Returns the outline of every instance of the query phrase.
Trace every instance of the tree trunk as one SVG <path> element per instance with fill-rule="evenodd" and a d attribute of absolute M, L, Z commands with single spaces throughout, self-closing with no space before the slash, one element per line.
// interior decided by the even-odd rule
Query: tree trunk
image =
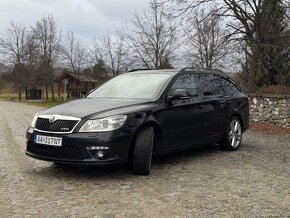
<path fill-rule="evenodd" d="M 19 88 L 18 97 L 19 101 L 22 101 L 22 88 L 20 83 Z"/>
<path fill-rule="evenodd" d="M 45 87 L 46 91 L 46 100 L 48 100 L 48 85 L 46 83 Z"/>
<path fill-rule="evenodd" d="M 54 90 L 53 83 L 51 85 L 51 89 L 52 99 L 53 103 L 55 101 L 54 94 Z"/>
<path fill-rule="evenodd" d="M 42 88 L 41 97 L 41 101 L 44 102 L 44 84 L 42 82 Z"/>
<path fill-rule="evenodd" d="M 75 88 L 76 94 L 75 98 L 78 98 L 79 97 L 78 93 L 79 95 L 78 90 L 78 81 L 76 77 L 74 78 L 76 78 L 75 81 Z"/>

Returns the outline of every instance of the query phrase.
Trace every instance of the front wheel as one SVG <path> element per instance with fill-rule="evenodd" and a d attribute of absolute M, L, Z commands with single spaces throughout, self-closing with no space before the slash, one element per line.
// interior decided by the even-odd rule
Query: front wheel
<path fill-rule="evenodd" d="M 220 146 L 223 150 L 234 151 L 238 149 L 241 144 L 242 138 L 242 127 L 240 119 L 236 117 L 232 117 L 230 121 L 227 125 L 227 127 L 225 132 L 224 139 L 220 142 Z"/>
<path fill-rule="evenodd" d="M 146 127 L 137 133 L 133 154 L 132 163 L 132 170 L 134 174 L 143 175 L 148 175 L 150 174 L 151 164 L 153 145 L 154 135 L 154 128 L 152 127 Z"/>

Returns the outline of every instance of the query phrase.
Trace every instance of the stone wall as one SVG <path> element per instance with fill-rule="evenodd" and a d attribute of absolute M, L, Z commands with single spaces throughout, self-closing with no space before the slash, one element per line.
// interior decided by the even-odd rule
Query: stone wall
<path fill-rule="evenodd" d="M 290 128 L 290 95 L 272 95 L 266 94 L 264 95 L 249 95 L 250 99 L 250 120 L 253 122 L 262 122 L 269 123 L 284 127 Z"/>

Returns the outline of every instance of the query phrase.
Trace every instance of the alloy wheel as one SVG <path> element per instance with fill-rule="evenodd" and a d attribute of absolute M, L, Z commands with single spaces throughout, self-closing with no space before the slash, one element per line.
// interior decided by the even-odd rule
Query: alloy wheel
<path fill-rule="evenodd" d="M 233 148 L 237 148 L 240 145 L 241 141 L 242 131 L 240 123 L 238 120 L 234 119 L 230 124 L 229 137 L 229 142 Z"/>

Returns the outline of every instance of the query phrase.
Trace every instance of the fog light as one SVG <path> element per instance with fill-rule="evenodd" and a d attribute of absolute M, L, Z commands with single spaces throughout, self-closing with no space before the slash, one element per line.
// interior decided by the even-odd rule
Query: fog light
<path fill-rule="evenodd" d="M 98 158 L 102 158 L 104 155 L 105 154 L 101 151 L 98 151 L 96 154 L 96 155 Z"/>

